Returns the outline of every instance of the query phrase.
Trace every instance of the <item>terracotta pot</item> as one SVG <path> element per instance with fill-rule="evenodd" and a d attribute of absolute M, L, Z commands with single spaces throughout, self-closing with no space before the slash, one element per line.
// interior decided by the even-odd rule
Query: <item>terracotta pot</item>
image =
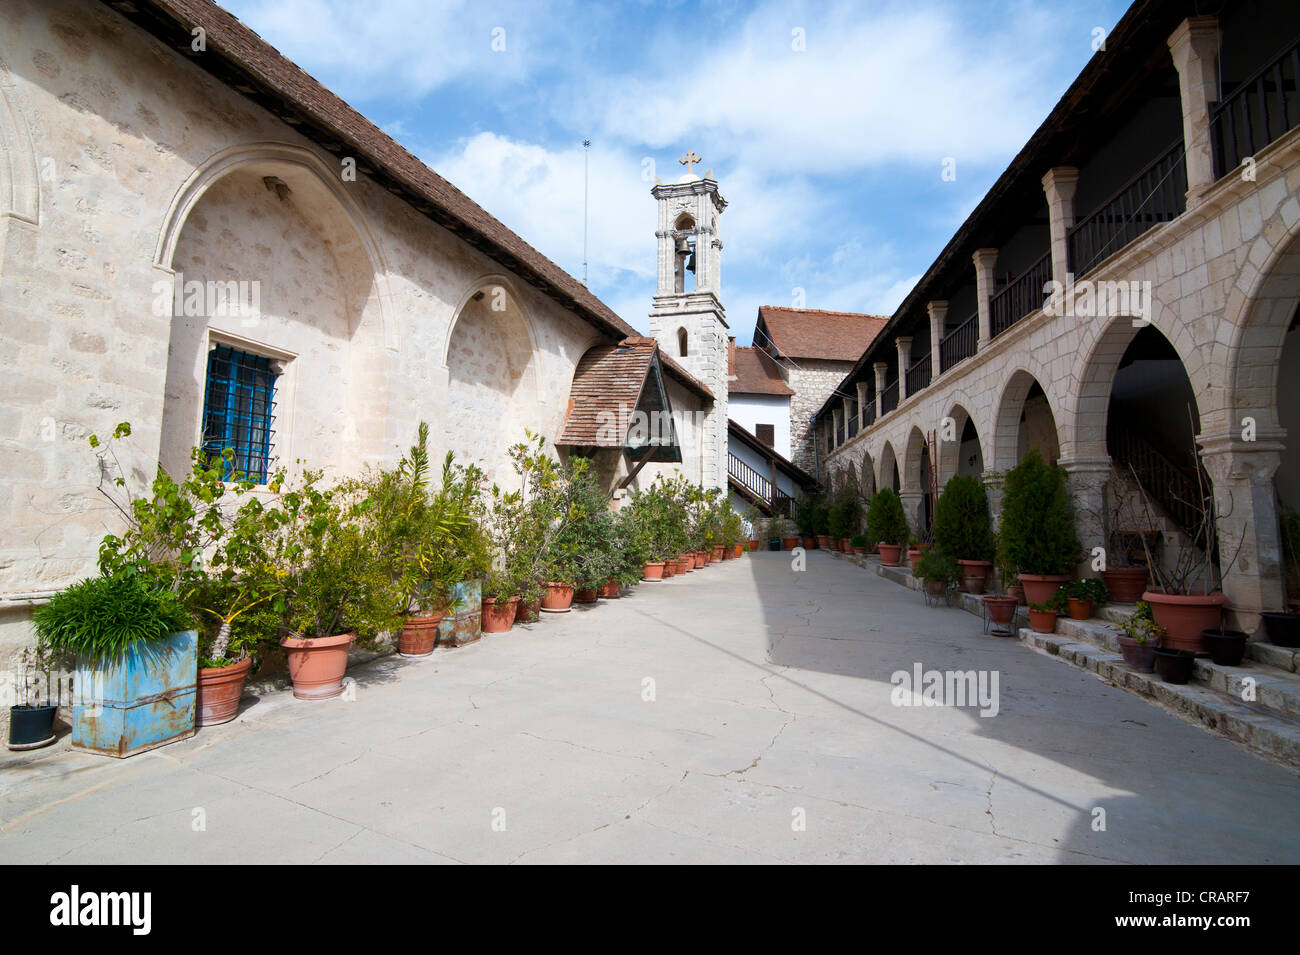
<path fill-rule="evenodd" d="M 703 552 L 696 551 L 698 552 L 692 552 L 690 556 L 692 557 L 695 570 L 696 569 L 702 569 L 705 565 L 706 561 Z"/>
<path fill-rule="evenodd" d="M 1123 567 L 1109 569 L 1102 572 L 1101 577 L 1113 602 L 1132 604 L 1139 600 L 1146 589 L 1150 571 L 1145 567 Z"/>
<path fill-rule="evenodd" d="M 343 677 L 346 671 L 349 650 L 355 638 L 354 632 L 319 638 L 283 637 L 279 643 L 286 651 L 289 673 L 293 683 L 293 695 L 298 699 L 321 700 L 336 697 L 343 692 Z"/>
<path fill-rule="evenodd" d="M 439 624 L 442 619 L 441 615 L 418 616 L 412 615 L 405 618 L 398 640 L 398 652 L 404 656 L 423 656 L 432 653 L 437 641 Z"/>
<path fill-rule="evenodd" d="M 1018 604 L 1026 604 L 1025 595 L 1023 589 L 1018 583 L 1007 587 L 1007 596 L 1015 598 Z"/>
<path fill-rule="evenodd" d="M 734 558 L 738 558 L 743 556 L 744 550 L 743 546 L 740 544 L 734 544 L 733 547 L 732 554 Z"/>
<path fill-rule="evenodd" d="M 806 550 L 817 549 L 818 542 L 816 536 L 802 537 L 802 545 Z"/>
<path fill-rule="evenodd" d="M 519 624 L 536 622 L 540 616 L 540 607 L 541 599 L 538 598 L 531 601 L 520 601 L 517 606 L 514 622 Z"/>
<path fill-rule="evenodd" d="M 694 571 L 694 559 L 692 555 L 684 553 L 679 556 L 677 560 L 679 567 L 679 573 L 685 573 Z"/>
<path fill-rule="evenodd" d="M 1117 639 L 1124 659 L 1127 664 L 1141 672 L 1152 672 L 1154 668 L 1154 654 L 1156 647 L 1154 642 L 1139 643 L 1136 639 L 1125 634 L 1120 634 Z"/>
<path fill-rule="evenodd" d="M 540 608 L 542 612 L 553 613 L 563 613 L 570 612 L 575 590 L 575 587 L 559 582 L 544 582 L 542 586 L 546 588 L 543 594 Z"/>
<path fill-rule="evenodd" d="M 662 562 L 648 562 L 643 567 L 642 580 L 658 581 L 662 580 L 664 576 L 665 564 Z"/>
<path fill-rule="evenodd" d="M 1018 577 L 1026 599 L 1030 603 L 1045 603 L 1049 601 L 1060 586 L 1070 583 L 1073 578 L 1068 575 L 1039 575 L 1020 573 Z"/>
<path fill-rule="evenodd" d="M 482 633 L 501 633 L 508 632 L 512 627 L 517 614 L 519 597 L 512 597 L 504 600 L 485 597 L 482 601 L 482 615 L 481 619 Z"/>
<path fill-rule="evenodd" d="M 961 567 L 962 585 L 963 591 L 974 594 L 983 594 L 986 588 L 988 577 L 993 564 L 989 561 L 977 560 L 958 560 L 957 564 Z"/>
<path fill-rule="evenodd" d="M 752 539 L 748 541 L 748 548 L 750 552 L 757 551 L 759 545 L 759 541 Z"/>
<path fill-rule="evenodd" d="M 223 667 L 199 668 L 198 673 L 197 702 L 197 726 L 218 725 L 232 720 L 237 714 L 238 707 L 245 681 L 251 667 L 251 657 Z"/>
<path fill-rule="evenodd" d="M 1154 671 L 1167 682 L 1174 684 L 1186 684 L 1191 678 L 1194 667 L 1195 654 L 1187 650 L 1166 648 L 1162 646 L 1155 649 L 1154 654 Z"/>
<path fill-rule="evenodd" d="M 940 596 L 946 593 L 947 589 L 947 582 L 941 579 L 926 579 L 924 585 L 928 593 L 934 596 Z"/>
<path fill-rule="evenodd" d="M 670 560 L 664 562 L 663 579 L 669 579 L 677 575 L 677 567 L 674 561 Z"/>
<path fill-rule="evenodd" d="M 725 549 L 724 545 L 715 545 L 712 549 L 712 556 L 713 560 L 718 561 L 724 559 L 724 555 Z"/>
<path fill-rule="evenodd" d="M 782 541 L 782 550 L 791 550 L 798 545 L 798 538 L 794 537 L 785 537 L 781 539 Z"/>
<path fill-rule="evenodd" d="M 1215 629 L 1203 631 L 1202 635 L 1211 658 L 1216 665 L 1239 667 L 1243 659 L 1248 635 L 1240 631 Z"/>
<path fill-rule="evenodd" d="M 921 556 L 921 551 L 916 548 L 908 548 L 907 551 L 908 562 L 910 566 L 915 567 Z"/>
<path fill-rule="evenodd" d="M 1082 598 L 1068 597 L 1067 601 L 1069 618 L 1076 620 L 1087 620 L 1092 616 L 1093 602 L 1091 598 Z"/>
<path fill-rule="evenodd" d="M 1054 632 L 1057 616 L 1057 612 L 1053 610 L 1042 611 L 1029 609 L 1028 613 L 1031 627 L 1035 632 L 1049 634 Z"/>
<path fill-rule="evenodd" d="M 1223 609 L 1227 599 L 1223 593 L 1180 595 L 1147 590 L 1142 595 L 1142 599 L 1150 603 L 1154 621 L 1166 631 L 1161 644 L 1162 649 L 1184 650 L 1194 653 L 1206 653 L 1206 646 L 1200 632 L 1209 629 L 1219 630 Z"/>
<path fill-rule="evenodd" d="M 861 546 L 852 546 L 852 553 L 856 556 L 864 556 L 866 552 L 866 548 Z"/>
<path fill-rule="evenodd" d="M 573 602 L 581 604 L 593 604 L 597 602 L 598 596 L 596 588 L 582 588 L 575 591 Z"/>
<path fill-rule="evenodd" d="M 597 592 L 600 597 L 606 599 L 615 599 L 621 597 L 622 593 L 622 586 L 616 581 L 612 580 L 598 588 Z"/>
<path fill-rule="evenodd" d="M 878 545 L 881 557 L 881 563 L 885 566 L 899 566 L 901 561 L 902 545 L 897 545 L 882 543 Z"/>
<path fill-rule="evenodd" d="M 846 554 L 851 552 L 851 544 L 849 538 L 842 538 L 837 541 L 839 551 Z"/>
<path fill-rule="evenodd" d="M 982 598 L 991 622 L 998 624 L 1009 624 L 1014 618 L 1017 607 L 1017 599 L 1010 596 L 995 596 L 989 595 Z"/>

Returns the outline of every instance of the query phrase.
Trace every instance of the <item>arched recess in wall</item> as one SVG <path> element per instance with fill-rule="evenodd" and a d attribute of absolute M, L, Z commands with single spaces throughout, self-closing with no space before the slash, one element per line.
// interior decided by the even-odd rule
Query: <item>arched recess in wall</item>
<path fill-rule="evenodd" d="M 861 465 L 859 469 L 861 490 L 864 500 L 869 501 L 876 491 L 877 483 L 875 468 L 875 463 L 870 453 L 864 451 Z"/>
<path fill-rule="evenodd" d="M 1281 462 L 1274 479 L 1278 497 L 1292 508 L 1300 509 L 1300 279 L 1300 223 L 1295 224 L 1288 239 L 1269 254 L 1256 285 L 1238 313 L 1225 316 L 1237 327 L 1228 360 L 1228 370 L 1230 409 L 1226 428 L 1238 435 L 1253 420 L 1257 442 L 1282 437 Z M 1267 242 L 1261 235 L 1257 243 Z"/>
<path fill-rule="evenodd" d="M 915 518 L 917 528 L 926 528 L 930 526 L 934 503 L 932 485 L 932 467 L 930 447 L 926 436 L 919 426 L 914 426 L 909 434 L 904 460 L 903 489 L 909 493 L 919 493 L 921 497 L 915 515 L 909 515 L 909 520 Z"/>
<path fill-rule="evenodd" d="M 526 431 L 544 432 L 538 367 L 540 363 L 533 324 L 513 283 L 504 275 L 488 275 L 475 282 L 459 303 L 446 339 L 445 362 L 448 372 L 448 396 L 445 422 L 446 446 L 463 463 L 472 463 L 483 469 L 490 480 L 512 490 L 519 483 L 508 458 L 509 447 L 526 439 Z"/>
<path fill-rule="evenodd" d="M 955 440 L 945 440 L 942 432 L 938 437 L 938 481 L 940 492 L 950 478 L 956 475 L 981 476 L 984 469 L 984 457 L 980 436 L 973 419 L 962 404 L 954 404 L 945 417 L 952 419 L 952 434 Z"/>
<path fill-rule="evenodd" d="M 886 442 L 880 456 L 879 488 L 892 488 L 897 494 L 901 489 L 901 480 L 895 452 L 891 443 Z"/>
<path fill-rule="evenodd" d="M 1032 449 L 1036 449 L 1049 464 L 1055 464 L 1060 456 L 1060 441 L 1056 418 L 1046 392 L 1037 379 L 1027 371 L 1020 369 L 1011 376 L 1004 388 L 998 407 L 994 438 L 995 469 L 1004 473 L 1012 468 Z"/>
<path fill-rule="evenodd" d="M 22 98 L 14 84 L 5 60 L 0 57 L 0 148 L 0 193 L 0 217 L 12 217 L 36 226 L 39 218 L 39 169 L 29 127 L 21 107 Z"/>
<path fill-rule="evenodd" d="M 275 377 L 269 450 L 274 461 L 286 465 L 299 460 L 336 478 L 382 460 L 398 436 L 388 434 L 388 355 L 392 325 L 385 320 L 386 280 L 383 259 L 361 212 L 333 169 L 309 149 L 278 143 L 252 143 L 225 149 L 200 166 L 179 190 L 163 220 L 155 255 L 160 274 L 173 273 L 174 286 L 162 429 L 161 460 L 173 474 L 184 470 L 190 446 L 211 435 L 213 418 L 205 416 L 205 385 L 222 370 L 209 366 L 210 352 L 219 344 L 271 365 Z M 227 422 L 240 418 L 240 407 L 232 404 Z"/>

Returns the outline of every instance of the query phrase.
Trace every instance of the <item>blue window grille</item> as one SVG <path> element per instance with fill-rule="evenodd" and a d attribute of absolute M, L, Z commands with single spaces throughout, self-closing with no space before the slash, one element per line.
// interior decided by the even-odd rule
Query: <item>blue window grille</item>
<path fill-rule="evenodd" d="M 249 480 L 264 484 L 267 480 L 273 436 L 275 374 L 270 359 L 222 345 L 210 349 L 206 380 L 203 425 L 203 450 L 210 455 L 221 455 L 226 448 L 233 448 L 234 458 L 225 465 L 226 478 Z"/>

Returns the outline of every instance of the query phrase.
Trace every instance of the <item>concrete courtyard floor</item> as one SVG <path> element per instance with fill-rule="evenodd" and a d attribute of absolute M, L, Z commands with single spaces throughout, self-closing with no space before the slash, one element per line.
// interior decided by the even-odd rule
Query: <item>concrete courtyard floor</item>
<path fill-rule="evenodd" d="M 0 758 L 0 858 L 7 863 L 489 862 L 1300 863 L 1300 777 L 1011 639 L 983 636 L 979 620 L 960 610 L 927 608 L 918 594 L 814 550 L 804 572 L 793 572 L 789 553 L 757 553 L 662 583 L 640 585 L 631 596 L 554 617 L 417 661 L 387 657 L 353 668 L 355 701 L 298 702 L 285 690 L 245 700 L 238 720 L 124 762 L 60 748 Z M 890 674 L 924 668 L 999 672 L 999 714 L 982 718 L 975 708 L 894 706 Z"/>

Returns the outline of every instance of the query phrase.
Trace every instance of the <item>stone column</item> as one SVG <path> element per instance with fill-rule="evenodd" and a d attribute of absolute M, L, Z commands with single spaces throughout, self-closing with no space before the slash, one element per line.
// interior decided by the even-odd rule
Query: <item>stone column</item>
<path fill-rule="evenodd" d="M 993 293 L 995 285 L 994 272 L 998 253 L 997 249 L 983 248 L 973 252 L 973 260 L 976 270 L 978 311 L 978 332 L 977 351 L 983 351 L 991 340 L 991 316 L 989 300 Z"/>
<path fill-rule="evenodd" d="M 1215 180 L 1209 126 L 1209 103 L 1219 100 L 1216 70 L 1220 39 L 1217 19 L 1212 16 L 1196 16 L 1184 20 L 1169 38 L 1168 44 L 1179 78 L 1188 186 L 1188 208 L 1192 207 Z"/>
<path fill-rule="evenodd" d="M 886 386 L 885 378 L 888 368 L 887 362 L 875 362 L 873 366 L 876 382 L 876 396 L 875 396 L 877 420 L 883 415 L 883 392 Z"/>
<path fill-rule="evenodd" d="M 856 387 L 857 395 L 859 428 L 863 429 L 867 426 L 865 410 L 867 399 L 867 383 L 863 382 L 857 382 Z"/>
<path fill-rule="evenodd" d="M 1079 176 L 1077 168 L 1064 166 L 1051 168 L 1041 180 L 1048 204 L 1052 278 L 1063 286 L 1068 284 L 1069 263 L 1067 238 L 1069 229 L 1074 225 L 1074 199 Z"/>
<path fill-rule="evenodd" d="M 1068 472 L 1069 490 L 1075 513 L 1075 525 L 1082 548 L 1081 560 L 1076 569 L 1079 577 L 1096 576 L 1092 566 L 1095 548 L 1102 548 L 1104 553 L 1109 546 L 1106 536 L 1106 490 L 1111 474 L 1111 460 L 1108 456 L 1061 459 L 1057 463 Z"/>
<path fill-rule="evenodd" d="M 982 482 L 986 489 L 990 507 L 990 511 L 996 527 L 999 521 L 1001 508 L 1004 495 L 1003 481 L 1006 476 L 994 470 L 986 464 L 986 468 L 981 477 Z"/>
<path fill-rule="evenodd" d="M 912 339 L 909 335 L 896 338 L 896 345 L 898 357 L 899 377 L 899 403 L 901 404 L 907 397 L 906 375 L 911 363 L 911 349 Z"/>
<path fill-rule="evenodd" d="M 1259 611 L 1284 609 L 1283 578 L 1283 552 L 1273 478 L 1279 466 L 1283 447 L 1280 431 L 1249 443 L 1241 440 L 1238 432 L 1199 437 L 1202 460 L 1212 482 L 1221 568 L 1227 569 L 1221 586 L 1228 599 L 1227 610 L 1234 627 L 1251 633 L 1259 626 Z"/>
<path fill-rule="evenodd" d="M 847 396 L 841 399 L 841 403 L 843 410 L 845 433 L 845 442 L 849 439 L 850 411 L 850 400 Z"/>
<path fill-rule="evenodd" d="M 941 353 L 941 343 L 944 333 L 948 305 L 948 301 L 932 301 L 927 304 L 927 310 L 930 326 L 932 375 L 932 381 L 938 378 L 942 372 Z"/>
<path fill-rule="evenodd" d="M 923 524 L 921 511 L 924 497 L 923 489 L 911 489 L 904 487 L 898 494 L 905 513 L 910 531 L 919 539 L 923 538 L 926 530 Z"/>

